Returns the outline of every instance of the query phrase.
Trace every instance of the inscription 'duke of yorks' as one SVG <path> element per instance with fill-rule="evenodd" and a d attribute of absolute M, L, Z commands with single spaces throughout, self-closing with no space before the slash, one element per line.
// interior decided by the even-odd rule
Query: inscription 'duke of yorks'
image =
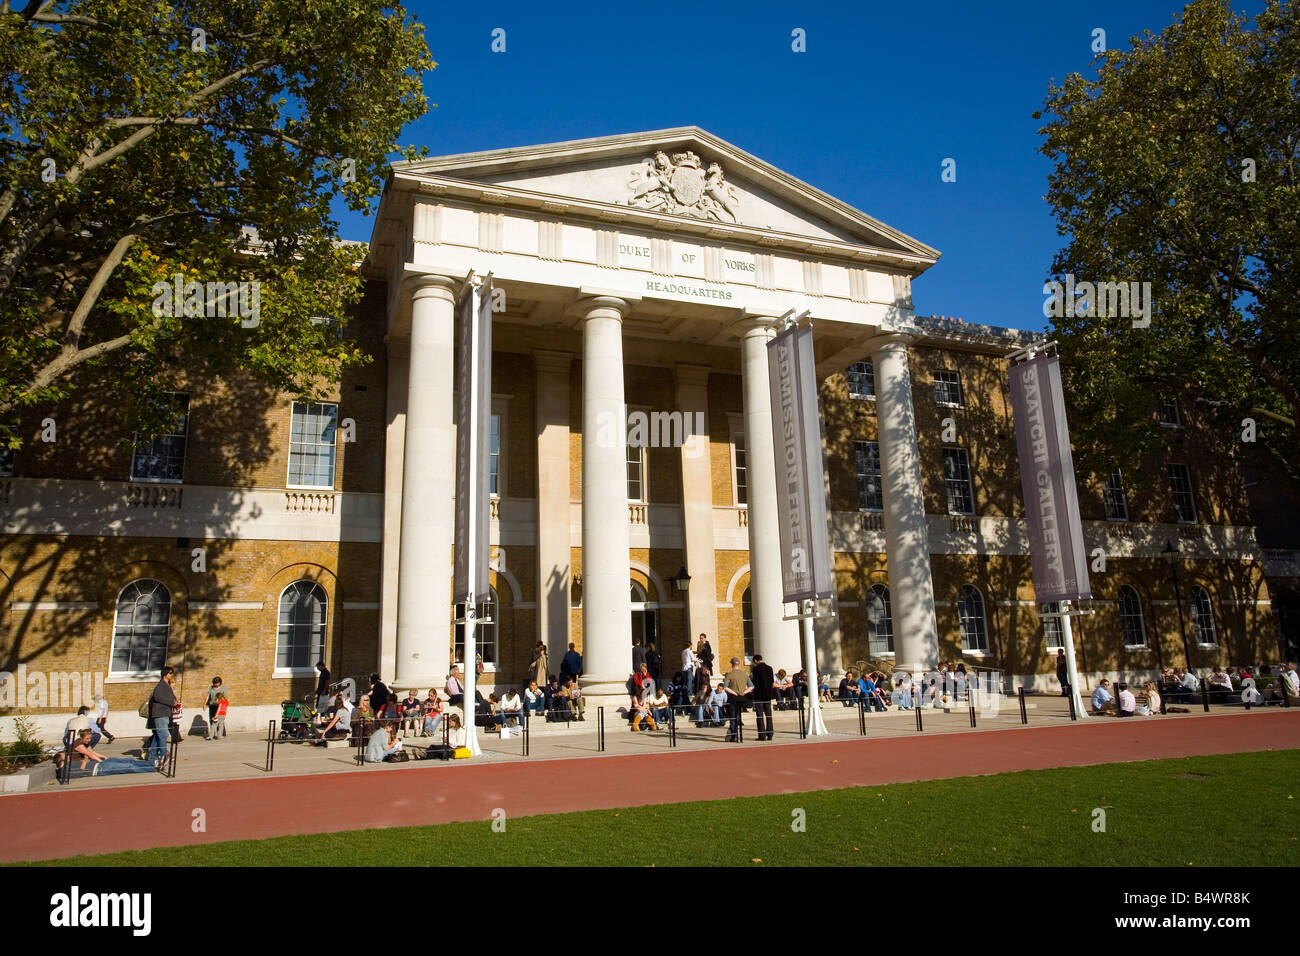
<path fill-rule="evenodd" d="M 724 182 L 723 173 L 718 163 L 711 163 L 706 170 L 697 154 L 689 151 L 672 154 L 671 159 L 664 151 L 658 151 L 633 172 L 629 185 L 631 192 L 626 201 L 627 205 L 693 217 L 734 223 L 738 221 L 738 201 L 734 188 Z"/>

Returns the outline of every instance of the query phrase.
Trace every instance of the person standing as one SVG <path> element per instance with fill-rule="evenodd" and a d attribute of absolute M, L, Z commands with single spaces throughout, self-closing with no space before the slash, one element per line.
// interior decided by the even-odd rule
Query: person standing
<path fill-rule="evenodd" d="M 317 709 L 323 711 L 330 706 L 330 697 L 329 690 L 331 675 L 323 660 L 319 660 L 315 666 L 318 673 L 318 679 L 315 692 Z"/>
<path fill-rule="evenodd" d="M 177 702 L 174 691 L 175 671 L 170 665 L 162 668 L 160 679 L 152 691 L 148 702 L 149 726 L 153 734 L 151 742 L 145 753 L 145 758 L 153 761 L 155 767 L 160 767 L 167 754 L 167 748 L 173 709 Z"/>
<path fill-rule="evenodd" d="M 111 744 L 115 739 L 114 735 L 107 731 L 106 726 L 108 715 L 108 706 L 107 701 L 104 695 L 101 693 L 95 695 L 94 699 L 95 709 L 94 707 L 95 722 L 102 736 Z"/>
<path fill-rule="evenodd" d="M 215 738 L 215 729 L 219 701 L 226 693 L 221 676 L 213 677 L 212 682 L 207 692 L 208 726 L 208 734 L 206 739 L 210 740 Z"/>
<path fill-rule="evenodd" d="M 701 665 L 712 675 L 714 671 L 714 654 L 706 634 L 702 633 L 699 636 L 699 641 L 696 650 L 696 654 Z"/>
<path fill-rule="evenodd" d="M 649 642 L 646 649 L 645 660 L 649 673 L 654 680 L 656 687 L 662 686 L 661 673 L 661 656 L 657 650 L 653 642 Z"/>
<path fill-rule="evenodd" d="M 546 645 L 542 642 L 538 642 L 535 646 L 532 660 L 529 670 L 529 679 L 534 680 L 540 685 L 544 685 L 547 681 L 549 673 L 549 663 Z"/>
<path fill-rule="evenodd" d="M 727 674 L 724 683 L 730 711 L 730 721 L 726 741 L 735 743 L 739 738 L 739 726 L 745 695 L 750 692 L 748 685 L 748 675 L 740 666 L 740 659 L 734 657 L 730 659 L 731 669 Z"/>
<path fill-rule="evenodd" d="M 645 648 L 641 646 L 641 641 L 639 637 L 634 637 L 632 649 L 632 670 L 634 674 L 640 674 L 644 665 L 646 664 L 646 657 Z"/>
<path fill-rule="evenodd" d="M 390 691 L 377 673 L 371 673 L 370 678 L 371 686 L 369 691 L 370 703 L 376 715 L 382 718 L 390 696 Z"/>
<path fill-rule="evenodd" d="M 1069 681 L 1068 663 L 1064 648 L 1058 649 L 1058 655 L 1056 661 L 1056 675 L 1061 687 L 1061 696 L 1065 697 L 1069 697 L 1071 693 L 1071 689 Z"/>
<path fill-rule="evenodd" d="M 695 674 L 698 662 L 694 650 L 688 641 L 681 655 L 684 684 L 688 696 L 694 694 L 696 690 L 695 683 Z"/>
<path fill-rule="evenodd" d="M 570 676 L 576 680 L 582 673 L 583 663 L 581 654 L 576 651 L 574 643 L 568 643 L 568 649 L 562 658 L 560 675 L 562 683 L 567 681 Z"/>
<path fill-rule="evenodd" d="M 758 736 L 758 740 L 772 740 L 774 735 L 772 709 L 772 702 L 774 695 L 774 675 L 771 667 L 764 662 L 761 655 L 755 653 L 750 675 L 753 685 L 751 692 L 754 705 Z"/>

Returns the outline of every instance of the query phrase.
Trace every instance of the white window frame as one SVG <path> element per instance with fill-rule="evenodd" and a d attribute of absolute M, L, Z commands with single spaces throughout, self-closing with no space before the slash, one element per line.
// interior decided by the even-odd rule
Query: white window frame
<path fill-rule="evenodd" d="M 1050 653 L 1065 648 L 1064 637 L 1064 631 L 1060 617 L 1044 616 L 1041 619 L 1044 627 L 1045 647 Z M 1045 605 L 1047 615 L 1059 614 L 1061 610 L 1059 602 L 1050 602 Z"/>
<path fill-rule="evenodd" d="M 965 584 L 958 589 L 956 602 L 962 651 L 963 655 L 978 656 L 987 656 L 989 652 L 989 639 L 987 613 L 987 604 L 978 588 L 973 585 Z M 980 631 L 985 647 L 967 647 L 967 633 L 964 624 L 962 594 L 968 589 L 978 598 L 980 613 L 978 619 Z"/>
<path fill-rule="evenodd" d="M 966 486 L 970 503 L 970 511 L 954 511 L 952 505 L 952 498 L 949 492 L 949 482 L 958 480 L 949 478 L 946 469 L 944 470 L 945 492 L 945 500 L 948 514 L 962 516 L 974 516 L 976 512 L 976 506 L 973 477 L 973 471 L 970 464 L 969 452 L 963 446 L 944 446 L 941 451 L 941 455 L 946 458 L 948 452 L 956 452 L 960 454 L 960 460 L 964 465 Z"/>
<path fill-rule="evenodd" d="M 964 390 L 959 369 L 937 369 L 933 373 L 935 388 L 935 401 L 937 406 L 959 408 L 964 407 Z M 939 399 L 939 388 L 941 384 L 947 386 L 956 385 L 958 400 L 955 402 Z M 951 375 L 956 377 L 955 383 L 939 378 L 946 375 Z"/>
<path fill-rule="evenodd" d="M 845 373 L 849 397 L 855 399 L 875 401 L 876 397 L 874 370 L 874 364 L 872 359 L 868 358 L 863 361 L 851 364 Z M 870 379 L 870 393 L 855 393 L 853 386 L 853 369 L 858 366 L 866 366 Z"/>
<path fill-rule="evenodd" d="M 1174 428 L 1179 428 L 1183 427 L 1184 423 L 1182 416 L 1181 404 L 1176 397 L 1171 399 L 1159 399 L 1159 406 L 1157 410 L 1157 416 L 1159 424 L 1163 427 Z M 1166 421 L 1164 415 L 1164 409 L 1166 404 L 1172 404 L 1174 413 L 1174 421 Z"/>
<path fill-rule="evenodd" d="M 173 478 L 142 477 L 136 475 L 136 454 L 142 446 L 137 433 L 133 436 L 129 481 L 136 483 L 183 484 L 186 460 L 188 455 L 188 428 L 190 413 L 190 394 L 186 392 L 166 392 L 167 397 L 176 396 L 184 400 L 184 432 L 163 432 L 150 441 L 149 444 L 164 438 L 178 438 L 182 439 L 181 478 Z"/>
<path fill-rule="evenodd" d="M 1126 651 L 1148 650 L 1150 645 L 1146 627 L 1145 616 L 1140 592 L 1130 585 L 1125 584 L 1120 586 L 1117 592 L 1117 612 L 1121 627 L 1121 636 L 1124 641 L 1124 647 Z M 1137 624 L 1144 641 L 1140 644 L 1134 644 L 1129 642 L 1125 624 L 1126 619 L 1130 619 L 1135 615 L 1125 614 L 1125 591 L 1132 593 L 1136 603 L 1136 614 Z"/>
<path fill-rule="evenodd" d="M 743 421 L 743 416 L 733 413 L 728 413 L 728 420 L 730 447 L 730 474 L 732 489 L 732 501 L 740 508 L 748 508 L 749 481 L 748 452 Z M 737 446 L 738 442 L 745 457 L 745 480 L 746 502 L 740 502 L 740 485 L 737 479 L 739 466 L 737 454 Z"/>
<path fill-rule="evenodd" d="M 508 472 L 508 433 L 509 423 L 508 412 L 510 396 L 498 395 L 493 395 L 492 402 L 491 415 L 499 420 L 499 448 L 497 456 L 498 480 L 497 485 L 498 491 L 490 496 L 497 500 L 507 497 L 509 493 L 507 478 Z"/>
<path fill-rule="evenodd" d="M 301 578 L 287 584 L 281 591 L 275 604 L 276 624 L 275 656 L 272 675 L 273 679 L 289 678 L 315 675 L 315 661 L 325 659 L 328 650 L 330 603 L 329 595 L 323 585 L 309 578 Z M 320 591 L 322 605 L 324 632 L 319 652 L 310 663 L 301 667 L 283 667 L 278 664 L 281 644 L 281 614 L 284 600 L 288 590 L 302 584 L 309 584 Z"/>
<path fill-rule="evenodd" d="M 752 592 L 748 584 L 744 589 L 741 596 L 742 634 L 742 656 L 746 665 L 753 664 L 754 630 Z M 746 609 L 748 605 L 748 617 Z"/>
<path fill-rule="evenodd" d="M 295 489 L 333 490 L 336 486 L 338 478 L 338 455 L 337 450 L 339 438 L 339 402 L 300 402 L 295 400 L 291 402 L 291 413 L 288 454 L 286 465 L 286 488 Z M 304 414 L 309 414 L 312 407 L 334 407 L 335 432 L 333 445 L 334 453 L 331 459 L 330 481 L 328 485 L 295 484 L 288 481 L 292 471 L 294 444 L 304 445 L 309 443 L 293 441 L 293 422 L 299 405 L 305 406 Z M 313 442 L 309 444 L 319 447 L 326 447 L 324 442 Z"/>
<path fill-rule="evenodd" d="M 1167 472 L 1170 482 L 1170 490 L 1176 518 L 1176 523 L 1184 525 L 1194 525 L 1198 523 L 1194 487 L 1189 466 L 1185 463 L 1169 462 L 1167 468 Z M 1182 469 L 1182 475 L 1186 480 L 1186 489 L 1185 493 L 1190 504 L 1191 516 L 1190 520 L 1182 518 L 1178 504 L 1179 496 L 1179 490 L 1176 485 L 1174 469 Z"/>
<path fill-rule="evenodd" d="M 476 654 L 482 655 L 482 642 L 480 635 L 484 626 L 490 626 L 493 630 L 493 651 L 496 658 L 500 658 L 500 603 L 497 589 L 489 586 L 490 601 L 478 601 L 480 618 L 483 614 L 485 606 L 490 605 L 491 623 L 486 625 L 481 620 L 476 629 Z M 453 623 L 452 660 L 464 666 L 466 662 L 458 659 L 464 657 L 464 625 L 460 623 Z M 484 659 L 484 673 L 496 673 L 500 660 L 489 661 Z M 453 605 L 454 618 L 464 617 L 464 602 Z M 459 655 L 457 651 L 458 643 L 460 647 Z"/>
<path fill-rule="evenodd" d="M 883 470 L 881 464 L 879 442 L 875 441 L 853 440 L 855 487 L 859 513 L 865 513 L 878 514 L 883 512 Z M 862 486 L 863 480 L 874 478 L 880 499 L 880 506 L 867 506 L 863 504 L 863 491 Z M 859 447 L 865 447 L 868 452 L 864 457 L 869 457 L 869 452 L 871 446 L 875 447 L 875 458 L 876 470 L 874 474 L 869 471 L 863 472 L 860 468 L 861 460 L 859 454 Z"/>
<path fill-rule="evenodd" d="M 866 615 L 868 646 L 868 657 L 884 659 L 896 657 L 896 651 L 891 646 L 894 642 L 894 636 L 892 616 L 892 603 L 890 590 L 887 584 L 877 583 L 869 587 L 864 598 L 864 607 Z M 872 594 L 883 591 L 882 599 L 885 607 L 885 620 L 888 626 L 888 631 L 884 650 L 877 650 L 873 644 L 871 612 L 872 606 Z"/>
<path fill-rule="evenodd" d="M 1213 600 L 1208 589 L 1202 585 L 1196 584 L 1191 587 L 1188 594 L 1188 603 L 1193 626 L 1196 632 L 1197 645 L 1201 648 L 1215 648 L 1219 647 L 1217 628 L 1213 605 Z M 1202 615 L 1196 599 L 1197 594 L 1204 595 L 1204 616 L 1208 618 L 1210 634 L 1215 638 L 1210 643 L 1202 640 L 1203 630 L 1200 623 Z"/>
<path fill-rule="evenodd" d="M 1115 468 L 1108 476 L 1103 489 L 1103 502 L 1106 513 L 1106 520 L 1112 522 L 1126 522 L 1130 520 L 1127 504 L 1127 496 L 1124 489 L 1122 471 Z M 1112 517 L 1112 510 L 1122 513 L 1122 517 Z M 1112 509 L 1112 504 L 1118 504 L 1117 508 Z"/>
<path fill-rule="evenodd" d="M 108 671 L 107 678 L 120 682 L 128 682 L 134 680 L 159 680 L 161 675 L 161 668 L 141 670 L 114 670 L 114 664 L 122 596 L 128 588 L 141 583 L 152 583 L 157 585 L 167 597 L 168 613 L 165 629 L 166 638 L 163 647 L 163 666 L 166 666 L 167 652 L 170 642 L 170 631 L 172 620 L 171 610 L 173 605 L 170 589 L 162 582 L 154 578 L 143 577 L 134 579 L 122 587 L 115 598 L 113 624 L 111 633 Z M 157 627 L 160 625 L 144 625 L 150 627 Z M 132 627 L 140 626 L 133 623 Z"/>

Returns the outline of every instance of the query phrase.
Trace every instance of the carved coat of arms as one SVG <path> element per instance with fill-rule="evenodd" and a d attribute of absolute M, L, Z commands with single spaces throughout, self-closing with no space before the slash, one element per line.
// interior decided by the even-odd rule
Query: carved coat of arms
<path fill-rule="evenodd" d="M 633 172 L 629 185 L 631 192 L 626 201 L 627 205 L 722 222 L 736 222 L 738 204 L 735 189 L 724 181 L 721 167 L 715 162 L 704 169 L 699 156 L 692 151 L 674 153 L 671 158 L 663 151 L 658 151 Z"/>

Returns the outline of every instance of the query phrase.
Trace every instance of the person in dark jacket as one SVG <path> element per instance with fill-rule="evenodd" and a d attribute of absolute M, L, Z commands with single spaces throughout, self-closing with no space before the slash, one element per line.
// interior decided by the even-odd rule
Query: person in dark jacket
<path fill-rule="evenodd" d="M 151 693 L 149 700 L 149 726 L 153 734 L 151 742 L 145 753 L 145 759 L 152 760 L 156 767 L 160 765 L 166 757 L 173 709 L 176 703 L 174 688 L 175 680 L 175 669 L 166 665 L 161 671 L 160 680 Z"/>
<path fill-rule="evenodd" d="M 315 667 L 318 672 L 318 679 L 315 692 L 318 710 L 323 710 L 328 706 L 329 696 L 329 688 L 331 680 L 331 673 L 323 660 L 319 660 Z"/>
<path fill-rule="evenodd" d="M 569 643 L 567 652 L 563 656 L 561 663 L 560 675 L 562 684 L 568 677 L 581 677 L 583 664 L 582 655 L 576 651 L 574 643 Z"/>
<path fill-rule="evenodd" d="M 1065 697 L 1069 697 L 1071 692 L 1069 681 L 1068 663 L 1064 648 L 1058 650 L 1058 656 L 1056 662 L 1056 673 L 1058 681 L 1061 686 L 1061 695 Z"/>
<path fill-rule="evenodd" d="M 642 665 L 646 663 L 646 653 L 639 638 L 634 638 L 634 642 L 632 648 L 632 669 L 634 674 L 640 672 Z"/>
<path fill-rule="evenodd" d="M 773 732 L 772 701 L 775 697 L 774 684 L 774 676 L 772 668 L 764 662 L 761 655 L 754 654 L 750 674 L 752 684 L 751 695 L 754 705 L 758 736 L 759 740 L 773 740 Z"/>
<path fill-rule="evenodd" d="M 649 672 L 655 682 L 656 686 L 661 686 L 661 669 L 662 659 L 653 642 L 649 642 L 646 649 L 645 660 Z"/>
<path fill-rule="evenodd" d="M 369 693 L 371 706 L 377 715 L 382 715 L 390 696 L 389 690 L 378 674 L 370 674 L 371 687 Z"/>

